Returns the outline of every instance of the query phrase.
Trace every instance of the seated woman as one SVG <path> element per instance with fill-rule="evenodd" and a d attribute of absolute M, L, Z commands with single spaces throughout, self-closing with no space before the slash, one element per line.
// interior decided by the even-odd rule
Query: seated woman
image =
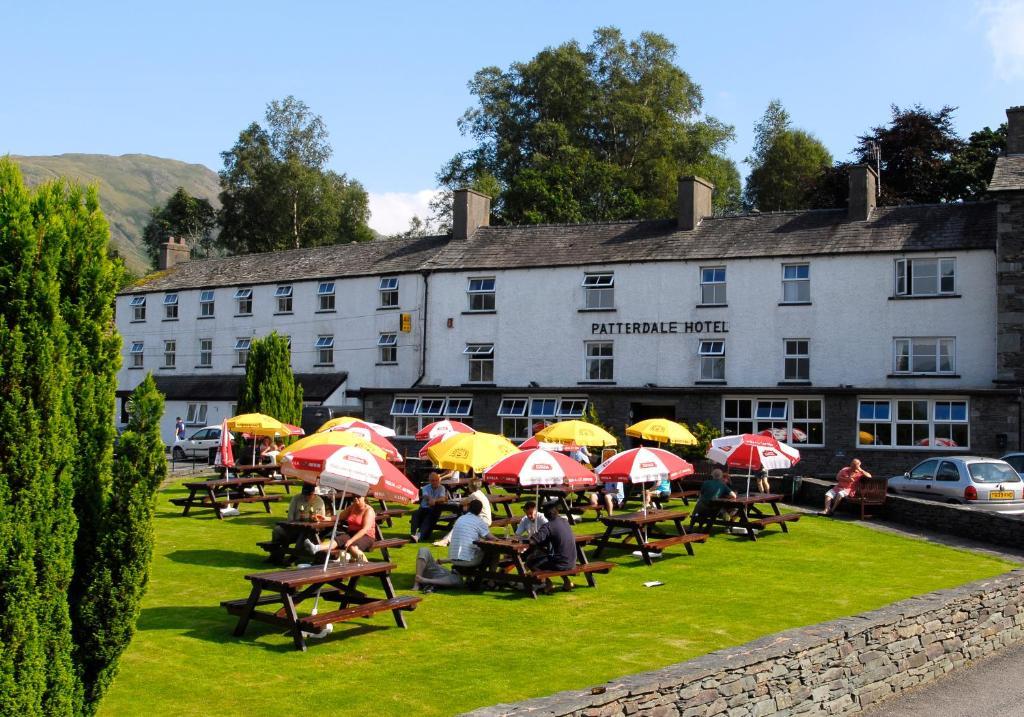
<path fill-rule="evenodd" d="M 670 499 L 671 491 L 671 483 L 667 476 L 662 479 L 650 489 L 644 489 L 645 505 L 653 502 L 659 506 L 666 502 Z"/>
<path fill-rule="evenodd" d="M 329 551 L 340 546 L 343 551 L 343 558 L 350 556 L 352 560 L 362 563 L 368 562 L 364 551 L 369 550 L 373 544 L 376 531 L 376 513 L 363 496 L 355 496 L 350 504 L 338 515 L 339 531 L 334 541 L 329 540 L 316 544 L 307 539 L 305 543 L 306 549 L 314 555 L 325 550 Z"/>
<path fill-rule="evenodd" d="M 264 437 L 261 442 L 259 448 L 259 456 L 261 464 L 271 464 L 275 463 L 275 457 L 277 454 L 276 448 L 270 437 Z"/>

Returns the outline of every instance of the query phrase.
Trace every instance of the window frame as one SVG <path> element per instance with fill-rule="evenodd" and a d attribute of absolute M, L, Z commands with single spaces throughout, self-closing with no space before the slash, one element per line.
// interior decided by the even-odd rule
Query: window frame
<path fill-rule="evenodd" d="M 957 353 L 956 346 L 956 336 L 929 336 L 923 337 L 901 336 L 893 338 L 893 350 L 892 373 L 895 376 L 956 376 Z M 934 370 L 917 369 L 915 364 L 919 361 L 933 356 L 916 350 L 919 345 L 923 346 L 925 342 L 934 342 L 934 357 L 935 366 Z M 943 348 L 945 344 L 948 349 L 947 354 L 950 367 L 946 370 L 942 370 Z M 905 358 L 906 362 L 906 369 L 900 369 L 900 361 Z M 902 345 L 906 346 L 905 353 L 900 350 Z"/>
<path fill-rule="evenodd" d="M 200 318 L 211 318 L 215 316 L 215 290 L 200 290 L 199 303 L 200 308 L 199 315 Z"/>
<path fill-rule="evenodd" d="M 198 361 L 197 368 L 211 368 L 213 363 L 213 346 L 214 342 L 213 338 L 199 338 L 199 342 Z M 209 342 L 209 349 L 204 352 L 203 345 L 204 342 Z"/>
<path fill-rule="evenodd" d="M 146 322 L 146 295 L 136 295 L 130 300 L 129 305 L 132 309 L 132 322 Z"/>
<path fill-rule="evenodd" d="M 697 379 L 702 382 L 711 382 L 724 383 L 726 379 L 726 354 L 724 338 L 698 339 L 699 374 Z"/>
<path fill-rule="evenodd" d="M 394 332 L 380 332 L 377 344 L 379 351 L 378 359 L 380 364 L 394 365 L 398 363 L 397 352 L 398 345 L 397 340 L 398 334 Z"/>
<path fill-rule="evenodd" d="M 468 383 L 494 383 L 494 343 L 467 343 L 463 352 L 468 358 Z"/>
<path fill-rule="evenodd" d="M 894 297 L 933 297 L 952 296 L 956 295 L 957 284 L 956 257 L 902 257 L 894 260 Z M 915 265 L 921 266 L 934 263 L 934 274 L 924 274 L 922 281 L 934 276 L 935 286 L 935 291 L 917 291 L 915 285 L 916 279 L 914 269 Z M 949 287 L 944 290 L 943 285 L 947 276 L 943 271 L 944 266 L 952 267 L 952 273 L 948 275 L 949 281 Z"/>
<path fill-rule="evenodd" d="M 321 281 L 318 285 L 317 293 L 318 301 L 318 307 L 315 313 L 328 313 L 336 311 L 336 281 Z"/>
<path fill-rule="evenodd" d="M 294 292 L 293 285 L 288 284 L 286 285 L 277 285 L 274 296 L 277 304 L 277 314 L 293 314 L 293 302 Z"/>
<path fill-rule="evenodd" d="M 472 424 L 473 397 L 465 394 L 455 394 L 453 395 L 398 395 L 393 398 L 390 413 L 397 436 L 403 438 L 411 438 L 421 429 L 428 424 L 446 418 L 453 418 L 468 424 Z"/>
<path fill-rule="evenodd" d="M 335 342 L 334 335 L 318 335 L 314 342 L 314 348 L 317 352 L 317 359 L 316 366 L 334 366 L 334 358 Z"/>
<path fill-rule="evenodd" d="M 810 266 L 809 262 L 782 263 L 782 304 L 806 304 L 811 302 L 810 293 Z M 806 276 L 800 277 L 801 276 L 786 277 L 787 270 L 792 269 L 798 270 L 802 268 L 806 270 Z M 787 298 L 787 290 L 793 286 L 796 294 L 796 298 Z"/>
<path fill-rule="evenodd" d="M 164 339 L 163 342 L 164 346 L 163 357 L 163 362 L 162 369 L 172 369 L 176 368 L 176 339 Z"/>
<path fill-rule="evenodd" d="M 251 316 L 253 312 L 253 291 L 251 287 L 241 287 L 236 290 L 234 297 L 236 304 L 236 316 Z"/>
<path fill-rule="evenodd" d="M 741 433 L 758 433 L 764 430 L 782 430 L 789 440 L 784 441 L 800 448 L 816 448 L 825 446 L 826 419 L 824 397 L 820 395 L 726 395 L 722 397 L 720 425 L 723 435 L 733 435 Z M 795 432 L 804 433 L 804 441 L 796 440 Z M 760 410 L 762 405 L 772 409 L 764 415 Z M 777 404 L 783 404 L 780 411 Z"/>
<path fill-rule="evenodd" d="M 962 451 L 971 449 L 971 432 L 970 399 L 966 397 L 937 395 L 921 396 L 892 395 L 888 396 L 865 396 L 857 398 L 856 444 L 858 448 L 884 450 L 939 451 Z M 876 416 L 874 412 L 866 417 L 863 410 L 866 404 L 887 405 L 888 420 Z M 877 426 L 886 426 L 889 442 L 879 442 Z M 949 414 L 947 418 L 940 415 L 939 406 L 948 406 Z M 924 418 L 918 414 L 916 404 L 925 404 Z M 861 441 L 865 432 L 872 436 L 871 442 Z M 910 408 L 910 415 L 901 414 L 901 408 Z M 873 432 L 864 430 L 868 426 L 875 427 Z M 910 441 L 904 438 L 909 431 Z M 960 408 L 954 413 L 954 407 Z"/>
<path fill-rule="evenodd" d="M 177 321 L 179 318 L 179 296 L 177 292 L 171 292 L 164 295 L 163 305 L 165 312 L 164 321 Z"/>
<path fill-rule="evenodd" d="M 727 268 L 725 265 L 699 266 L 700 306 L 727 306 Z M 706 300 L 706 289 L 710 289 L 712 301 Z M 709 280 L 704 272 L 713 272 Z M 717 279 L 717 272 L 721 271 L 721 280 Z M 721 290 L 721 297 L 718 297 L 719 289 Z"/>
<path fill-rule="evenodd" d="M 247 365 L 248 355 L 251 348 L 252 337 L 237 337 L 235 345 L 236 359 L 235 367 L 244 367 Z"/>
<path fill-rule="evenodd" d="M 400 282 L 398 276 L 392 276 L 388 277 L 381 277 L 378 287 L 378 309 L 391 309 L 400 307 L 399 298 Z"/>
<path fill-rule="evenodd" d="M 191 402 L 187 404 L 185 422 L 186 426 L 205 426 L 207 421 L 208 408 L 208 404 L 203 402 Z"/>
<path fill-rule="evenodd" d="M 584 341 L 584 382 L 610 382 L 615 380 L 614 359 L 614 341 L 601 340 L 599 341 Z M 608 354 L 592 352 L 599 347 L 607 347 Z M 604 369 L 607 365 L 607 372 Z M 607 373 L 607 376 L 602 374 Z"/>
<path fill-rule="evenodd" d="M 492 313 L 496 311 L 496 276 L 480 276 L 478 277 L 468 277 L 468 286 L 467 290 L 468 304 L 467 313 Z M 474 282 L 480 282 L 475 289 Z M 473 306 L 479 301 L 480 306 Z M 488 281 L 490 289 L 486 288 Z"/>
<path fill-rule="evenodd" d="M 806 338 L 783 338 L 783 354 L 784 362 L 783 380 L 789 382 L 810 382 L 810 355 L 809 348 L 810 340 Z M 803 344 L 803 351 L 800 353 L 800 344 Z"/>
<path fill-rule="evenodd" d="M 610 310 L 615 309 L 615 276 L 614 271 L 602 271 L 600 272 L 584 272 L 584 277 L 581 285 L 584 290 L 584 309 L 593 311 Z"/>
<path fill-rule="evenodd" d="M 128 351 L 132 361 L 130 368 L 135 369 L 139 369 L 144 368 L 144 341 L 132 341 Z"/>

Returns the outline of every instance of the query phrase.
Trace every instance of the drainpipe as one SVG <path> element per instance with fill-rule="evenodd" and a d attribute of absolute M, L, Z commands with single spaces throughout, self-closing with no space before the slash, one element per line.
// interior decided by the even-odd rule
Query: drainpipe
<path fill-rule="evenodd" d="M 422 316 L 421 339 L 421 367 L 419 375 L 410 388 L 416 388 L 423 379 L 425 375 L 427 343 L 427 327 L 429 292 L 429 279 L 430 271 L 426 270 L 421 273 L 422 275 L 424 288 L 423 293 Z"/>

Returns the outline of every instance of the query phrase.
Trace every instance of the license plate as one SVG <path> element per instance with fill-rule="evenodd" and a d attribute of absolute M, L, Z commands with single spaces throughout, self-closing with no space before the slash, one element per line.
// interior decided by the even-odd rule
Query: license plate
<path fill-rule="evenodd" d="M 989 500 L 1011 500 L 1013 497 L 1013 491 L 995 491 L 989 493 Z"/>

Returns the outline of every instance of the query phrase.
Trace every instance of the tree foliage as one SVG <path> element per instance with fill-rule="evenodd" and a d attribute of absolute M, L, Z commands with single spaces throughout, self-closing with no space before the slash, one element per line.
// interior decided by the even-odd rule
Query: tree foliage
<path fill-rule="evenodd" d="M 779 100 L 773 100 L 755 128 L 755 142 L 752 155 L 745 160 L 752 168 L 744 190 L 744 201 L 747 206 L 763 211 L 778 211 L 810 208 L 808 189 L 823 170 L 832 165 L 832 157 L 821 142 L 805 131 L 791 128 L 789 116 Z"/>
<path fill-rule="evenodd" d="M 218 216 L 221 229 L 217 242 L 230 253 L 260 252 L 370 240 L 374 236 L 367 224 L 369 217 L 368 195 L 360 183 L 325 168 L 332 153 L 325 124 L 301 101 L 289 95 L 283 100 L 269 103 L 265 116 L 265 127 L 255 122 L 241 132 L 235 146 L 221 154 L 225 167 L 220 172 L 222 206 Z"/>
<path fill-rule="evenodd" d="M 529 61 L 514 63 L 506 70 L 489 66 L 478 71 L 468 85 L 478 102 L 459 119 L 460 130 L 475 141 L 475 147 L 454 156 L 439 172 L 438 181 L 448 192 L 462 186 L 493 184 L 492 214 L 497 223 L 578 222 L 675 215 L 678 176 L 695 173 L 716 183 L 715 206 L 720 209 L 735 207 L 739 197 L 739 177 L 735 165 L 721 153 L 733 136 L 732 128 L 700 113 L 703 100 L 700 88 L 675 63 L 677 48 L 662 35 L 647 32 L 628 42 L 617 28 L 606 27 L 595 30 L 593 42 L 584 49 L 574 41 L 543 50 Z M 445 212 L 444 194 L 435 209 Z M 451 215 L 437 216 L 443 226 Z"/>
<path fill-rule="evenodd" d="M 14 163 L 0 160 L 0 431 L 5 438 L 0 444 L 0 606 L 0 701 L 6 712 L 28 715 L 65 715 L 92 714 L 127 643 L 122 637 L 125 623 L 134 624 L 135 614 L 123 596 L 141 591 L 149 557 L 129 576 L 121 572 L 121 555 L 110 547 L 110 511 L 117 505 L 112 484 L 112 456 L 114 392 L 120 342 L 113 327 L 112 305 L 120 274 L 106 252 L 110 232 L 99 208 L 98 192 L 55 181 L 28 192 Z M 148 522 L 119 533 L 119 540 L 134 541 L 148 529 Z M 117 590 L 101 588 L 107 582 Z"/>
<path fill-rule="evenodd" d="M 985 194 L 993 173 L 997 157 L 1006 151 L 1007 137 L 1007 126 L 1005 122 L 994 130 L 988 127 L 971 133 L 967 140 L 951 158 L 948 174 L 948 196 L 966 201 L 975 201 L 981 199 Z"/>
<path fill-rule="evenodd" d="M 283 422 L 295 425 L 301 425 L 303 392 L 301 385 L 295 379 L 291 366 L 291 352 L 287 338 L 273 332 L 267 336 L 252 341 L 246 365 L 246 374 L 240 390 L 237 409 L 239 413 L 262 413 Z"/>
<path fill-rule="evenodd" d="M 183 239 L 189 248 L 192 256 L 208 257 L 213 246 L 213 236 L 217 223 L 216 211 L 206 199 L 192 196 L 184 188 L 179 186 L 162 207 L 153 207 L 150 212 L 151 217 L 143 232 L 143 240 L 147 254 L 155 266 L 159 257 L 160 245 L 166 242 L 172 237 Z"/>

